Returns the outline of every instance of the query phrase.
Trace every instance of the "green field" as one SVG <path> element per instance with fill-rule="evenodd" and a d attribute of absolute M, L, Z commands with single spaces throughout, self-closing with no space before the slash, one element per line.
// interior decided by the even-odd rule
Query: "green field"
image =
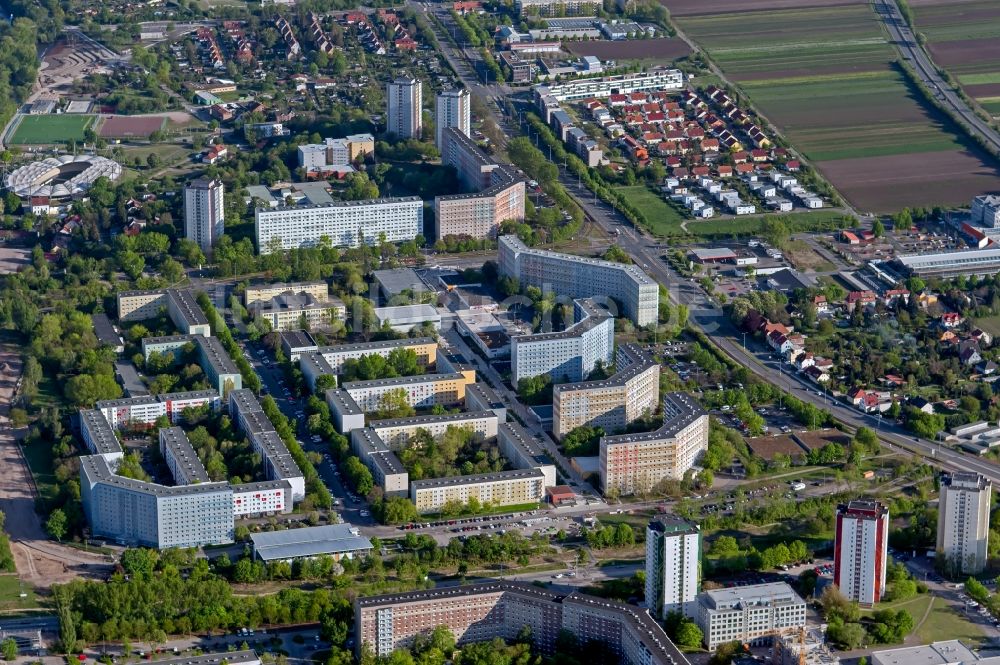
<path fill-rule="evenodd" d="M 58 494 L 57 480 L 54 474 L 52 464 L 52 455 L 50 447 L 43 443 L 38 443 L 21 447 L 30 468 L 40 496 L 44 501 L 54 500 Z"/>
<path fill-rule="evenodd" d="M 95 116 L 90 115 L 64 114 L 58 115 L 50 114 L 48 115 L 28 115 L 22 117 L 13 135 L 11 143 L 20 145 L 27 144 L 42 144 L 65 143 L 72 141 L 83 142 L 85 130 L 95 122 Z"/>
<path fill-rule="evenodd" d="M 685 33 L 700 45 L 752 104 L 859 210 L 890 212 L 905 206 L 966 204 L 971 194 L 1000 186 L 1000 178 L 985 155 L 970 145 L 963 132 L 929 104 L 895 64 L 899 54 L 886 39 L 883 23 L 867 2 L 846 5 L 757 10 L 674 17 Z M 940 187 L 941 177 L 926 165 L 938 163 L 948 175 L 948 187 Z M 669 8 L 673 0 L 663 0 Z"/>
<path fill-rule="evenodd" d="M 0 610 L 5 612 L 37 608 L 38 602 L 30 585 L 22 584 L 16 574 L 2 574 L 0 578 Z M 21 593 L 27 594 L 24 598 L 19 597 Z"/>
<path fill-rule="evenodd" d="M 958 639 L 967 645 L 977 645 L 984 637 L 983 632 L 979 626 L 967 620 L 951 608 L 940 598 L 933 598 L 933 603 L 925 621 L 915 629 L 915 633 L 920 643 L 925 644 L 938 641 Z M 919 621 L 920 617 L 915 615 L 915 620 Z"/>
<path fill-rule="evenodd" d="M 648 223 L 649 231 L 658 236 L 665 237 L 683 235 L 682 223 L 685 219 L 679 212 L 646 186 L 642 185 L 619 188 L 619 190 L 631 204 L 637 208 L 645 217 Z"/>
<path fill-rule="evenodd" d="M 843 213 L 833 210 L 824 210 L 783 214 L 756 215 L 736 218 L 700 220 L 687 220 L 672 206 L 652 190 L 643 185 L 619 188 L 623 194 L 645 217 L 648 222 L 648 230 L 658 237 L 698 236 L 703 237 L 722 237 L 758 235 L 762 232 L 765 219 L 780 219 L 794 232 L 832 230 L 844 227 L 850 221 L 845 221 Z M 681 226 L 683 221 L 688 233 Z"/>

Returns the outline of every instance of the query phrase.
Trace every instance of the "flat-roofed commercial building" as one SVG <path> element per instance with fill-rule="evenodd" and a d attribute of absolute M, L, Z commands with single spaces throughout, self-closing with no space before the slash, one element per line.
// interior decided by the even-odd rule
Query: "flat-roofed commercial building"
<path fill-rule="evenodd" d="M 994 665 L 997 660 L 995 656 L 989 656 L 984 658 L 956 639 L 936 642 L 930 644 L 898 648 L 872 652 L 870 662 L 874 665 L 975 665 L 979 662 L 983 665 Z"/>
<path fill-rule="evenodd" d="M 448 429 L 454 427 L 472 432 L 478 441 L 497 437 L 498 417 L 492 410 L 439 415 L 430 415 L 372 421 L 368 424 L 390 448 L 396 450 L 407 446 L 413 436 L 422 431 L 437 439 L 446 433 Z"/>
<path fill-rule="evenodd" d="M 806 624 L 806 602 L 786 583 L 780 582 L 705 591 L 699 594 L 696 621 L 703 633 L 705 645 L 709 651 L 714 651 L 719 645 L 733 641 L 754 645 L 770 645 L 775 632 L 796 632 Z"/>
<path fill-rule="evenodd" d="M 930 254 L 898 255 L 895 261 L 907 274 L 925 277 L 936 277 L 947 278 L 961 275 L 976 276 L 993 276 L 1000 270 L 1000 248 L 942 252 Z"/>
<path fill-rule="evenodd" d="M 337 202 L 320 205 L 298 206 L 280 206 L 276 208 L 258 208 L 255 212 L 255 222 L 257 246 L 260 254 L 268 254 L 276 251 L 319 246 L 326 239 L 335 247 L 359 247 L 363 239 L 365 244 L 374 245 L 384 240 L 393 243 L 408 241 L 423 233 L 423 202 L 418 196 Z"/>
<path fill-rule="evenodd" d="M 986 567 L 992 498 L 992 482 L 982 475 L 972 472 L 955 472 L 942 478 L 938 511 L 937 557 L 945 556 L 953 571 L 969 575 L 978 574 Z"/>
<path fill-rule="evenodd" d="M 325 281 L 316 281 L 312 282 L 280 283 L 248 285 L 244 293 L 244 303 L 247 307 L 258 301 L 267 301 L 277 296 L 285 293 L 308 294 L 318 301 L 324 301 L 329 300 L 329 287 Z"/>
<path fill-rule="evenodd" d="M 577 299 L 574 303 L 575 323 L 563 331 L 515 336 L 511 338 L 511 382 L 516 385 L 520 379 L 548 375 L 555 381 L 582 381 L 600 364 L 611 366 L 614 356 L 614 319 L 606 311 L 589 300 Z"/>
<path fill-rule="evenodd" d="M 254 556 L 264 562 L 279 561 L 289 562 L 298 559 L 306 559 L 321 556 L 330 556 L 336 561 L 350 559 L 370 553 L 373 548 L 371 541 L 360 534 L 357 528 L 345 523 L 334 524 L 251 534 L 251 540 Z"/>
<path fill-rule="evenodd" d="M 267 321 L 272 330 L 287 331 L 303 327 L 303 323 L 311 327 L 329 327 L 334 320 L 343 320 L 347 314 L 343 301 L 330 299 L 318 300 L 308 292 L 297 293 L 287 292 L 275 296 L 267 300 L 259 300 L 249 305 L 249 310 L 255 319 Z"/>
<path fill-rule="evenodd" d="M 401 392 L 409 406 L 416 408 L 431 408 L 437 405 L 450 406 L 463 403 L 465 398 L 465 387 L 476 380 L 462 373 L 450 373 L 446 374 L 429 374 L 363 381 L 345 382 L 341 386 L 365 413 L 379 410 L 382 406 L 384 396 L 390 392 Z"/>
<path fill-rule="evenodd" d="M 450 236 L 466 236 L 474 238 L 495 238 L 501 225 L 504 221 L 524 221 L 526 192 L 525 183 L 512 168 L 501 165 L 489 170 L 489 186 L 475 193 L 436 196 L 434 201 L 436 229 L 435 239 L 441 239 Z"/>
<path fill-rule="evenodd" d="M 513 642 L 526 626 L 532 635 L 533 646 L 545 655 L 555 655 L 558 638 L 563 631 L 571 632 L 580 644 L 597 641 L 607 648 L 622 665 L 690 665 L 688 661 L 644 609 L 575 592 L 566 595 L 520 582 L 487 580 L 475 584 L 361 598 L 355 600 L 355 633 L 357 654 L 367 645 L 379 657 L 387 656 L 396 650 L 410 646 L 416 636 L 429 632 L 441 624 L 449 628 L 459 646 L 499 638 Z"/>
<path fill-rule="evenodd" d="M 691 469 L 708 446 L 709 417 L 693 397 L 683 393 L 669 393 L 663 397 L 664 425 L 652 432 L 601 437 L 599 458 L 603 494 L 629 495 L 653 490 L 662 480 L 681 480 L 686 472 Z"/>
<path fill-rule="evenodd" d="M 677 69 L 659 68 L 643 72 L 631 73 L 604 77 L 575 79 L 560 83 L 535 86 L 533 90 L 536 101 L 548 96 L 559 102 L 572 101 L 594 97 L 601 98 L 616 94 L 669 90 L 679 90 L 684 87 L 685 79 L 683 72 Z"/>
<path fill-rule="evenodd" d="M 618 314 L 629 317 L 638 327 L 657 323 L 659 293 L 657 284 L 637 266 L 621 264 L 597 259 L 537 249 L 529 248 L 515 236 L 507 235 L 499 238 L 498 259 L 500 274 L 516 278 L 522 287 L 531 286 L 550 290 L 558 295 L 574 298 L 590 298 L 598 294 L 612 298 L 625 309 Z"/>
<path fill-rule="evenodd" d="M 438 511 L 450 502 L 457 502 L 466 506 L 473 497 L 483 505 L 489 504 L 495 506 L 518 505 L 541 502 L 544 498 L 544 474 L 538 469 L 520 469 L 493 473 L 467 475 L 435 479 L 425 479 L 410 482 L 410 498 L 420 513 Z"/>
<path fill-rule="evenodd" d="M 366 355 L 379 355 L 386 358 L 395 349 L 399 348 L 412 350 L 416 354 L 418 365 L 423 368 L 431 367 L 436 363 L 438 347 L 436 340 L 430 337 L 403 339 L 319 347 L 315 352 L 304 354 L 300 357 L 300 368 L 308 385 L 315 391 L 316 378 L 323 375 L 339 375 L 343 373 L 344 363 L 350 359 L 357 360 Z"/>
<path fill-rule="evenodd" d="M 513 420 L 499 424 L 497 438 L 501 454 L 516 469 L 536 469 L 542 472 L 543 478 L 543 488 L 554 487 L 557 483 L 557 475 L 555 466 L 551 458 L 539 442 L 517 421 Z"/>
<path fill-rule="evenodd" d="M 211 336 L 211 328 L 206 316 L 198 304 L 194 292 L 189 289 L 172 289 L 148 291 L 125 291 L 118 294 L 118 312 L 120 321 L 135 321 L 146 320 L 157 317 L 162 309 L 166 308 L 171 320 L 182 334 Z"/>
<path fill-rule="evenodd" d="M 616 355 L 617 372 L 608 379 L 556 385 L 553 390 L 553 434 L 559 439 L 574 429 L 581 426 L 601 427 L 607 432 L 620 431 L 633 422 L 647 416 L 655 411 L 659 398 L 659 366 L 637 347 L 630 345 L 624 345 L 618 348 Z"/>
<path fill-rule="evenodd" d="M 408 332 L 415 327 L 430 324 L 435 330 L 439 330 L 441 326 L 441 315 L 435 307 L 429 304 L 410 304 L 376 308 L 373 311 L 376 325 L 380 328 L 387 327 L 398 332 Z"/>
<path fill-rule="evenodd" d="M 412 268 L 396 268 L 373 271 L 372 276 L 378 288 L 378 293 L 381 297 L 384 304 L 390 306 L 402 304 L 411 304 L 415 302 L 426 302 L 425 298 L 432 295 L 433 291 Z"/>

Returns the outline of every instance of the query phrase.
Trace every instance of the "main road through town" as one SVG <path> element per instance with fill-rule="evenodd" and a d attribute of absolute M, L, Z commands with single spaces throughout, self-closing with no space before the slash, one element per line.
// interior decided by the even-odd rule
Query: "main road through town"
<path fill-rule="evenodd" d="M 938 102 L 950 108 L 954 116 L 969 126 L 971 132 L 980 138 L 994 152 L 1000 154 L 1000 133 L 980 118 L 944 79 L 940 75 L 937 68 L 917 41 L 914 33 L 901 14 L 895 0 L 876 0 L 875 8 L 885 25 L 891 40 L 899 50 L 908 64 L 913 67 L 924 84 L 934 95 Z"/>

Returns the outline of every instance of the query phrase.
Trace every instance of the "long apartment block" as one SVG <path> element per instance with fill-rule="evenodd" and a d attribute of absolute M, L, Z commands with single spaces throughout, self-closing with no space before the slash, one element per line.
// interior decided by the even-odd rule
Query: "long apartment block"
<path fill-rule="evenodd" d="M 398 348 L 413 350 L 417 357 L 418 366 L 426 368 L 436 365 L 438 346 L 436 340 L 430 337 L 420 337 L 407 339 L 370 342 L 319 347 L 314 352 L 301 354 L 300 359 L 300 368 L 307 383 L 315 391 L 316 378 L 323 375 L 337 376 L 343 373 L 344 363 L 350 359 L 357 360 L 366 355 L 379 355 L 386 358 L 394 350 Z"/>
<path fill-rule="evenodd" d="M 131 479 L 116 474 L 124 453 L 114 429 L 105 417 L 103 408 L 81 411 L 81 430 L 85 443 L 93 454 L 81 457 L 80 479 L 83 508 L 93 534 L 125 544 L 158 548 L 199 546 L 232 542 L 235 517 L 290 512 L 293 505 L 292 484 L 283 479 L 237 485 L 212 481 L 184 432 L 178 427 L 162 428 L 159 433 L 160 451 L 176 484 L 171 486 Z"/>
<path fill-rule="evenodd" d="M 369 427 L 373 429 L 387 445 L 394 449 L 399 449 L 407 446 L 412 438 L 419 432 L 425 432 L 435 438 L 443 436 L 451 426 L 472 432 L 478 441 L 496 437 L 499 423 L 497 415 L 492 411 L 479 411 L 450 414 L 417 416 L 404 418 L 376 420 L 369 423 Z"/>
<path fill-rule="evenodd" d="M 357 654 L 367 645 L 379 657 L 389 656 L 394 650 L 411 646 L 415 637 L 443 624 L 451 630 L 459 646 L 499 638 L 512 642 L 526 626 L 530 629 L 534 647 L 546 655 L 555 655 L 559 634 L 566 631 L 574 635 L 580 644 L 597 641 L 605 645 L 623 665 L 688 665 L 689 661 L 669 639 L 659 624 L 642 608 L 575 592 L 564 594 L 520 582 L 489 580 L 475 584 L 361 598 L 355 600 L 355 630 Z"/>
<path fill-rule="evenodd" d="M 534 468 L 440 478 L 410 481 L 410 498 L 419 512 L 423 513 L 440 511 L 450 502 L 457 502 L 462 505 L 468 504 L 471 499 L 476 498 L 482 505 L 503 506 L 542 503 L 545 495 L 545 477 L 541 470 Z"/>
<path fill-rule="evenodd" d="M 442 162 L 455 168 L 459 179 L 464 188 L 475 193 L 447 195 L 436 197 L 434 202 L 437 231 L 435 237 L 440 239 L 450 235 L 480 238 L 495 237 L 502 222 L 509 220 L 523 221 L 526 191 L 524 181 L 511 166 L 500 164 L 484 153 L 474 141 L 456 127 L 443 129 Z"/>
<path fill-rule="evenodd" d="M 679 90 L 684 87 L 685 79 L 683 72 L 677 69 L 659 68 L 644 72 L 638 72 L 604 77 L 575 79 L 560 83 L 534 86 L 535 100 L 548 96 L 560 102 L 592 98 L 608 97 L 613 94 L 629 94 L 635 92 L 644 92 L 670 90 Z"/>
<path fill-rule="evenodd" d="M 178 356 L 188 344 L 193 344 L 196 350 L 199 364 L 220 395 L 224 397 L 234 390 L 242 389 L 242 376 L 239 370 L 218 339 L 214 337 L 206 337 L 200 334 L 185 334 L 168 336 L 143 338 L 142 349 L 144 359 L 148 360 L 153 353 L 169 353 Z"/>
<path fill-rule="evenodd" d="M 557 483 L 557 474 L 555 465 L 551 457 L 538 441 L 519 423 L 515 419 L 499 425 L 497 438 L 501 455 L 516 469 L 537 469 L 543 474 L 543 487 L 554 487 Z"/>
<path fill-rule="evenodd" d="M 572 298 L 593 298 L 598 294 L 612 298 L 625 309 L 618 314 L 626 316 L 639 327 L 657 323 L 659 294 L 657 283 L 637 266 L 544 250 L 529 248 L 515 236 L 507 235 L 499 238 L 498 259 L 500 274 L 516 278 L 522 287 L 533 286 Z"/>
<path fill-rule="evenodd" d="M 223 402 L 215 390 L 201 390 L 162 394 L 154 396 L 147 396 L 98 401 L 93 409 L 100 412 L 110 426 L 117 429 L 128 428 L 140 428 L 152 426 L 159 417 L 166 416 L 171 424 L 176 424 L 182 421 L 185 409 L 206 406 L 213 411 L 220 411 Z"/>
<path fill-rule="evenodd" d="M 345 382 L 341 387 L 364 413 L 373 412 L 381 408 L 386 394 L 402 392 L 408 405 L 414 408 L 431 408 L 437 405 L 448 406 L 464 403 L 466 386 L 475 382 L 474 370 L 471 377 L 466 373 L 428 374 L 361 381 Z"/>
<path fill-rule="evenodd" d="M 303 473 L 288 451 L 287 447 L 264 412 L 260 404 L 250 390 L 237 390 L 230 393 L 228 402 L 230 416 L 251 443 L 255 450 L 263 457 L 268 480 L 287 481 L 292 487 L 292 500 L 297 501 L 305 497 L 305 483 Z"/>
<path fill-rule="evenodd" d="M 303 327 L 303 321 L 309 327 L 324 328 L 330 326 L 334 320 L 344 320 L 346 316 L 346 308 L 342 300 L 325 298 L 320 301 L 308 292 L 298 293 L 286 292 L 265 300 L 258 300 L 250 304 L 248 308 L 254 319 L 267 322 L 273 331 L 290 331 Z"/>
<path fill-rule="evenodd" d="M 588 299 L 574 300 L 574 313 L 575 323 L 562 331 L 515 336 L 511 338 L 511 380 L 515 386 L 520 379 L 549 374 L 555 381 L 582 381 L 601 363 L 606 366 L 611 366 L 614 356 L 614 319 L 606 311 Z"/>
<path fill-rule="evenodd" d="M 244 293 L 244 305 L 248 306 L 258 301 L 268 301 L 276 296 L 286 293 L 307 293 L 318 301 L 325 301 L 329 299 L 329 285 L 323 281 L 314 281 L 311 282 L 252 284 L 247 286 Z"/>
<path fill-rule="evenodd" d="M 662 398 L 664 421 L 661 427 L 653 432 L 605 436 L 600 439 L 599 461 L 603 494 L 629 495 L 653 490 L 662 480 L 681 480 L 686 472 L 691 469 L 708 446 L 709 416 L 694 398 L 684 393 L 668 393 Z"/>
<path fill-rule="evenodd" d="M 189 289 L 170 288 L 161 290 L 147 291 L 124 291 L 117 295 L 119 320 L 123 322 L 147 320 L 157 317 L 164 306 L 175 326 L 184 334 L 199 334 L 209 338 L 212 334 L 208 319 L 198 304 L 194 292 Z"/>
<path fill-rule="evenodd" d="M 380 487 L 387 496 L 407 496 L 409 489 L 409 480 L 408 473 L 393 450 L 389 448 L 374 430 L 370 428 L 360 427 L 350 431 L 352 451 L 372 473 L 375 484 Z"/>
<path fill-rule="evenodd" d="M 553 434 L 560 439 L 579 426 L 601 427 L 607 432 L 620 431 L 633 422 L 649 415 L 655 410 L 659 401 L 659 366 L 640 349 L 631 344 L 618 347 L 616 355 L 616 373 L 607 379 L 556 385 L 553 390 Z"/>
<path fill-rule="evenodd" d="M 317 205 L 259 208 L 255 211 L 255 225 L 257 245 L 260 254 L 268 254 L 276 251 L 319 246 L 328 241 L 333 247 L 357 247 L 362 244 L 373 245 L 383 240 L 395 243 L 411 240 L 423 232 L 423 201 L 417 196 L 354 201 L 344 201 Z"/>

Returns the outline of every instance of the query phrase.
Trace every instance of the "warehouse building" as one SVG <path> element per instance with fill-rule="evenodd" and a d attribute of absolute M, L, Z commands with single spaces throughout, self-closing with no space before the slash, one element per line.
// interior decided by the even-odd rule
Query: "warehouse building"
<path fill-rule="evenodd" d="M 255 533 L 250 536 L 254 556 L 264 562 L 280 561 L 289 562 L 293 560 L 329 556 L 338 561 L 345 558 L 350 559 L 366 555 L 372 551 L 373 547 L 370 540 L 360 535 L 360 532 L 349 524 L 341 523 L 337 524 Z"/>

